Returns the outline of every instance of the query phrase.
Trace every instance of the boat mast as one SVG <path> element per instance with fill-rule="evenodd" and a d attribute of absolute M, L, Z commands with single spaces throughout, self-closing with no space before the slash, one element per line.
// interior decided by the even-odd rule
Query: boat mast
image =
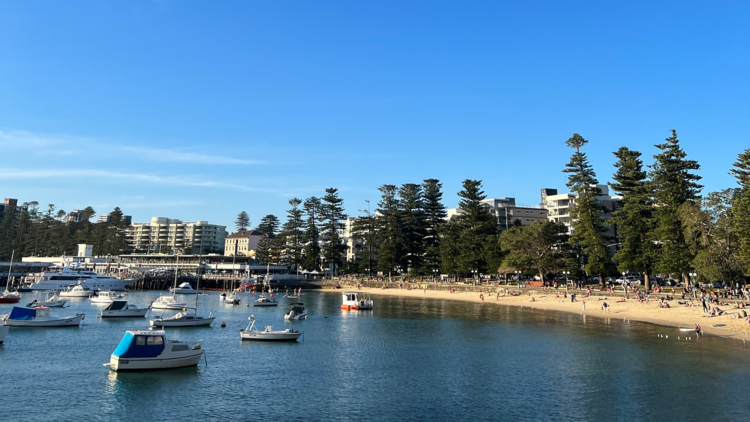
<path fill-rule="evenodd" d="M 8 275 L 6 284 L 6 288 L 5 291 L 8 292 L 11 281 L 10 276 L 11 278 L 11 272 L 14 256 L 14 250 L 12 250 L 12 255 L 10 263 Z"/>
<path fill-rule="evenodd" d="M 174 256 L 176 257 L 175 276 L 174 280 L 173 297 L 174 298 L 176 299 L 177 276 L 178 274 L 179 255 L 179 253 Z"/>
<path fill-rule="evenodd" d="M 201 245 L 199 255 L 199 260 L 197 272 L 197 286 L 195 294 L 196 298 L 195 309 L 195 313 L 197 316 L 198 298 L 200 286 L 201 275 L 200 270 L 201 272 L 202 250 L 202 246 L 203 240 L 201 237 Z"/>

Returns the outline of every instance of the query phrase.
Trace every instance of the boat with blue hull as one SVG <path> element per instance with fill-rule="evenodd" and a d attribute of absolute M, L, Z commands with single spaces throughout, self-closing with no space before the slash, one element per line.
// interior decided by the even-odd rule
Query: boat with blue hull
<path fill-rule="evenodd" d="M 127 331 L 119 344 L 111 356 L 110 362 L 103 365 L 114 371 L 130 370 L 135 371 L 170 369 L 194 366 L 198 364 L 204 352 L 199 341 L 193 348 L 186 342 L 166 339 L 165 331 L 137 330 L 139 331 Z"/>

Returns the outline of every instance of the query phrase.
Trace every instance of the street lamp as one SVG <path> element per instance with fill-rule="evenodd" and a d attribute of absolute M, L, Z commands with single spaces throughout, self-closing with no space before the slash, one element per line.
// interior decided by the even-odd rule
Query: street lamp
<path fill-rule="evenodd" d="M 696 298 L 696 283 L 695 278 L 697 275 L 697 273 L 693 272 L 689 273 L 689 275 L 691 278 L 692 287 L 694 298 Z"/>
<path fill-rule="evenodd" d="M 434 268 L 432 270 L 433 275 L 433 279 L 435 286 L 437 283 L 437 278 L 438 269 Z"/>

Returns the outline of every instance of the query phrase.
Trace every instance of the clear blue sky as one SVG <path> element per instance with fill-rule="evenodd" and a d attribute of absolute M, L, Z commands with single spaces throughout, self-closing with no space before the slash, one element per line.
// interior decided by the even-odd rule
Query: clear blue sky
<path fill-rule="evenodd" d="M 91 205 L 101 214 L 118 205 L 138 222 L 161 216 L 231 225 L 237 213 L 246 209 L 255 225 L 264 214 L 284 215 L 288 198 L 321 195 L 326 187 L 338 187 L 351 216 L 378 200 L 377 186 L 437 178 L 444 182 L 446 206 L 455 206 L 462 179 L 482 179 L 489 197 L 515 196 L 519 203 L 538 203 L 540 187 L 566 189 L 562 170 L 570 155 L 563 142 L 576 131 L 591 141 L 587 151 L 602 183 L 610 180 L 615 150 L 623 145 L 642 151 L 650 163 L 654 147 L 675 127 L 689 156 L 700 161 L 707 192 L 735 185 L 727 173 L 737 154 L 750 145 L 750 3 L 745 1 L 526 1 L 382 1 L 372 2 L 232 1 L 94 1 L 66 2 L 0 2 L 0 196 L 55 205 L 67 211 Z"/>

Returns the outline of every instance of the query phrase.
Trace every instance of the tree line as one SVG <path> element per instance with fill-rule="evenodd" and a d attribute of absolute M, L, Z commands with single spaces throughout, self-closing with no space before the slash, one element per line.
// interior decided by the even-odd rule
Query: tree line
<path fill-rule="evenodd" d="M 604 277 L 626 273 L 640 275 L 649 289 L 655 275 L 664 275 L 687 283 L 694 272 L 700 280 L 734 282 L 750 275 L 750 149 L 740 153 L 730 172 L 737 180 L 738 186 L 701 196 L 699 162 L 687 158 L 673 129 L 670 136 L 657 145 L 651 166 L 644 165 L 641 152 L 622 147 L 613 153 L 617 160 L 610 187 L 621 198 L 614 210 L 606 210 L 602 204 L 598 178 L 584 150 L 590 142 L 577 133 L 564 142 L 573 152 L 563 171 L 568 177 L 567 186 L 575 199 L 570 213 L 571 230 L 561 223 L 545 221 L 526 226 L 517 221 L 506 231 L 482 201 L 487 198 L 480 180 L 465 180 L 458 195 L 460 212 L 447 222 L 441 182 L 436 179 L 426 179 L 421 184 L 383 185 L 378 188 L 381 195 L 374 212 L 355 218 L 351 230 L 360 250 L 350 262 L 343 259 L 347 246 L 340 243 L 339 230 L 347 217 L 336 189 L 328 189 L 325 196 L 290 200 L 286 223 L 280 226 L 275 216 L 265 216 L 276 225 L 261 224 L 265 235 L 256 257 L 267 263 L 285 263 L 309 270 L 322 270 L 333 264 L 339 272 L 425 275 L 430 276 L 438 273 L 458 275 L 513 273 L 518 271 L 543 277 L 564 272 L 573 280 L 593 278 L 604 284 Z"/>
<path fill-rule="evenodd" d="M 90 206 L 78 212 L 77 218 L 66 221 L 67 212 L 56 209 L 54 204 L 49 204 L 46 209 L 40 209 L 38 201 L 30 201 L 15 207 L 7 207 L 0 221 L 0 259 L 9 260 L 14 250 L 16 257 L 27 256 L 60 256 L 64 254 L 73 255 L 77 254 L 77 245 L 81 243 L 94 245 L 93 254 L 98 255 L 117 255 L 131 252 L 126 241 L 125 230 L 127 226 L 120 208 L 116 207 L 109 215 L 109 221 L 92 223 L 91 220 L 96 214 L 95 210 Z"/>

